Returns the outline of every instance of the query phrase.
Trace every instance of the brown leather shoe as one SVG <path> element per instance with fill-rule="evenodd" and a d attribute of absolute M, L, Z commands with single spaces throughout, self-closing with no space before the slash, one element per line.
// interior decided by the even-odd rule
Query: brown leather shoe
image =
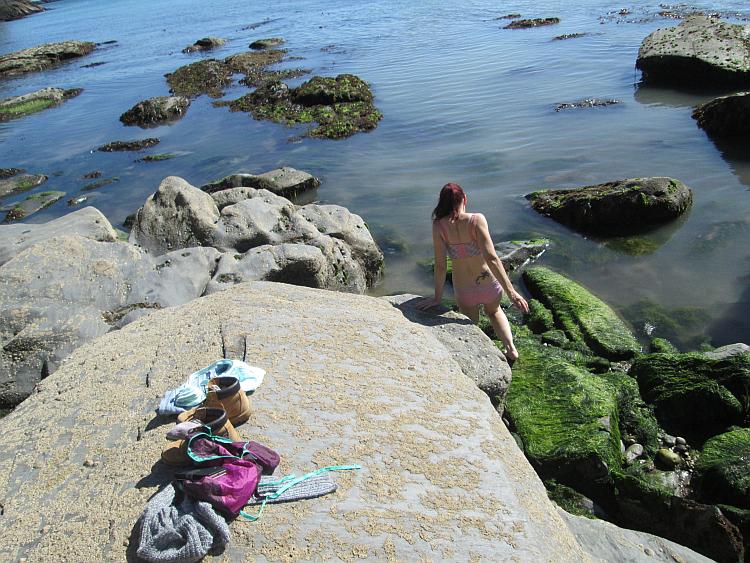
<path fill-rule="evenodd" d="M 249 419 L 251 413 L 249 401 L 245 393 L 241 390 L 239 381 L 236 377 L 230 376 L 220 376 L 209 380 L 207 387 L 208 389 L 206 398 L 202 405 L 204 407 L 210 407 L 223 408 L 226 412 L 233 426 L 237 426 L 241 425 Z M 178 420 L 182 421 L 189 420 L 191 411 L 187 411 L 178 415 Z"/>
<path fill-rule="evenodd" d="M 228 418 L 227 412 L 223 408 L 205 407 L 201 407 L 181 414 L 180 416 L 190 414 L 181 421 L 190 420 L 195 420 L 203 422 L 205 426 L 208 426 L 213 434 L 229 438 L 233 441 L 241 441 L 241 438 Z M 167 465 L 179 467 L 191 465 L 193 462 L 187 454 L 187 446 L 188 440 L 177 440 L 169 443 L 162 452 L 161 459 Z"/>

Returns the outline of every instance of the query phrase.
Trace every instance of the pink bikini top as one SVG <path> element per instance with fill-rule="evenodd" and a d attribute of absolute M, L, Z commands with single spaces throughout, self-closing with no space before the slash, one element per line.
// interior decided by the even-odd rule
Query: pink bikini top
<path fill-rule="evenodd" d="M 471 241 L 452 244 L 448 242 L 447 230 L 443 223 L 438 220 L 438 225 L 441 235 L 446 246 L 447 256 L 453 260 L 458 260 L 472 257 L 481 256 L 482 254 L 476 243 L 476 214 L 471 214 L 469 221 L 469 228 L 472 239 Z"/>

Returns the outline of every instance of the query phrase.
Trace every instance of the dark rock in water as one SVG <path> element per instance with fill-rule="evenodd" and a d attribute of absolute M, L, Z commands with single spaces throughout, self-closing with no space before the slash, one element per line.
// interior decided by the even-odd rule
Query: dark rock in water
<path fill-rule="evenodd" d="M 95 68 L 103 65 L 108 63 L 105 61 L 98 61 L 96 62 L 90 63 L 85 65 L 81 65 L 81 68 Z"/>
<path fill-rule="evenodd" d="M 642 70 L 644 81 L 693 85 L 703 84 L 724 85 L 750 84 L 750 46 L 747 40 L 748 32 L 746 26 L 728 23 L 712 18 L 701 16 L 687 17 L 678 27 L 657 30 L 644 39 L 639 49 L 636 67 Z"/>
<path fill-rule="evenodd" d="M 19 174 L 24 171 L 17 169 L 3 169 L 9 171 L 18 171 L 17 173 L 9 176 L 5 179 L 0 179 L 0 198 L 26 191 L 38 186 L 47 180 L 48 176 L 41 174 L 31 174 L 29 175 Z"/>
<path fill-rule="evenodd" d="M 61 104 L 65 101 L 79 95 L 83 89 L 71 89 L 65 90 L 58 88 L 45 88 L 34 92 L 18 96 L 7 98 L 0 100 L 0 121 L 6 121 L 26 116 Z"/>
<path fill-rule="evenodd" d="M 540 238 L 536 239 L 507 241 L 496 243 L 494 247 L 497 254 L 506 270 L 512 271 L 524 266 L 540 257 L 550 246 L 550 241 L 547 239 Z"/>
<path fill-rule="evenodd" d="M 213 59 L 196 62 L 179 68 L 172 73 L 166 75 L 171 92 L 176 95 L 188 97 L 194 97 L 205 93 L 212 97 L 218 97 L 222 95 L 224 88 L 231 84 L 231 72 L 223 62 Z"/>
<path fill-rule="evenodd" d="M 174 153 L 163 153 L 157 154 L 147 155 L 141 158 L 136 159 L 134 162 L 160 162 L 174 158 L 178 155 Z"/>
<path fill-rule="evenodd" d="M 270 81 L 261 86 L 254 92 L 222 105 L 228 105 L 232 111 L 248 111 L 257 119 L 267 119 L 289 125 L 316 122 L 317 126 L 311 128 L 305 134 L 309 136 L 336 139 L 348 137 L 359 131 L 367 131 L 375 128 L 382 115 L 374 106 L 372 102 L 373 97 L 368 85 L 358 77 L 346 74 L 334 78 L 322 77 L 315 77 L 296 88 L 291 88 L 279 81 Z"/>
<path fill-rule="evenodd" d="M 182 118 L 190 104 L 190 99 L 180 96 L 162 96 L 148 99 L 140 102 L 124 113 L 120 117 L 120 121 L 127 125 L 136 125 L 142 128 L 154 127 L 173 122 Z"/>
<path fill-rule="evenodd" d="M 249 48 L 256 50 L 260 50 L 278 46 L 283 45 L 285 41 L 283 38 L 275 37 L 273 38 L 269 38 L 257 40 L 250 44 Z"/>
<path fill-rule="evenodd" d="M 692 191 L 680 181 L 666 177 L 651 177 L 621 180 L 569 190 L 548 190 L 531 193 L 527 197 L 536 211 L 582 232 L 605 235 L 630 234 L 646 230 L 664 222 L 674 219 L 686 211 L 692 205 Z"/>
<path fill-rule="evenodd" d="M 506 19 L 510 20 L 514 19 L 518 19 L 522 17 L 522 15 L 517 13 L 511 13 L 505 15 L 494 18 L 494 20 L 502 20 Z"/>
<path fill-rule="evenodd" d="M 0 168 L 0 180 L 6 179 L 16 175 L 24 173 L 27 170 L 16 168 Z"/>
<path fill-rule="evenodd" d="M 91 198 L 88 196 L 78 196 L 68 200 L 68 206 L 74 207 L 82 204 L 89 200 Z"/>
<path fill-rule="evenodd" d="M 693 112 L 692 117 L 697 120 L 699 126 L 703 129 L 712 137 L 716 138 L 739 137 L 746 138 L 750 130 L 750 92 L 744 92 L 715 99 L 699 106 Z"/>
<path fill-rule="evenodd" d="M 119 177 L 113 177 L 109 178 L 104 178 L 87 184 L 80 189 L 83 191 L 91 191 L 119 181 Z"/>
<path fill-rule="evenodd" d="M 103 173 L 100 171 L 96 170 L 85 174 L 82 177 L 82 179 L 95 179 L 101 177 Z"/>
<path fill-rule="evenodd" d="M 560 19 L 556 17 L 550 17 L 548 18 L 522 19 L 518 19 L 505 26 L 504 29 L 524 29 L 542 26 L 554 25 L 559 23 Z"/>
<path fill-rule="evenodd" d="M 577 283 L 561 275 L 546 268 L 535 266 L 524 271 L 523 279 L 532 296 L 540 301 L 551 310 L 556 321 L 572 341 L 584 344 L 600 355 L 611 360 L 631 359 L 640 350 L 640 346 L 629 329 L 610 307 Z"/>
<path fill-rule="evenodd" d="M 66 41 L 59 43 L 45 44 L 27 49 L 3 55 L 0 55 L 0 78 L 8 77 L 26 73 L 39 71 L 54 67 L 69 59 L 76 58 L 86 55 L 93 51 L 96 43 L 76 41 Z"/>
<path fill-rule="evenodd" d="M 686 437 L 690 442 L 701 442 L 710 437 L 726 430 L 733 425 L 749 423 L 747 406 L 750 402 L 750 354 L 741 354 L 720 360 L 714 360 L 700 353 L 678 354 L 667 354 L 660 353 L 642 356 L 636 359 L 629 372 L 631 376 L 636 378 L 643 398 L 655 408 L 655 413 L 662 427 L 668 432 Z"/>
<path fill-rule="evenodd" d="M 709 339 L 705 332 L 712 316 L 707 310 L 699 307 L 682 307 L 670 309 L 664 307 L 658 303 L 647 301 L 639 301 L 625 308 L 622 313 L 628 321 L 638 329 L 638 334 L 643 336 L 667 339 L 675 348 L 688 350 L 697 348 Z"/>
<path fill-rule="evenodd" d="M 46 191 L 29 196 L 23 201 L 10 208 L 5 217 L 2 223 L 9 223 L 19 221 L 26 218 L 43 209 L 53 204 L 66 195 L 65 192 L 57 191 Z"/>
<path fill-rule="evenodd" d="M 146 139 L 130 141 L 114 141 L 97 148 L 98 151 L 107 152 L 130 151 L 137 151 L 157 145 L 161 141 L 157 138 L 146 138 Z"/>
<path fill-rule="evenodd" d="M 2 0 L 0 3 L 0 21 L 9 21 L 22 18 L 28 15 L 44 11 L 44 8 L 35 3 L 28 0 Z"/>
<path fill-rule="evenodd" d="M 88 207 L 72 212 L 57 219 L 41 224 L 3 225 L 0 229 L 0 267 L 25 249 L 38 243 L 62 234 L 71 235 L 79 235 L 92 240 L 107 242 L 114 242 L 117 238 L 117 234 L 103 214 L 98 210 L 92 207 Z"/>
<path fill-rule="evenodd" d="M 693 481 L 698 497 L 704 502 L 711 503 L 723 503 L 750 510 L 750 466 L 747 462 L 750 458 L 750 428 L 736 428 L 731 431 L 711 438 L 704 445 L 701 455 L 696 463 L 695 474 Z"/>
<path fill-rule="evenodd" d="M 555 111 L 557 112 L 569 109 L 575 109 L 599 107 L 603 107 L 623 103 L 619 100 L 613 99 L 589 98 L 575 102 L 562 103 L 555 106 Z"/>
<path fill-rule="evenodd" d="M 214 49 L 225 44 L 227 40 L 223 39 L 214 37 L 205 37 L 198 40 L 192 45 L 187 47 L 182 50 L 183 53 L 188 53 L 197 52 Z"/>
<path fill-rule="evenodd" d="M 317 188 L 321 185 L 320 180 L 306 172 L 289 167 L 284 167 L 258 175 L 243 173 L 234 174 L 204 185 L 199 188 L 209 194 L 234 188 L 245 187 L 260 189 L 265 189 L 283 197 L 289 198 L 305 191 Z M 220 209 L 223 204 L 219 204 Z"/>
<path fill-rule="evenodd" d="M 590 34 L 586 33 L 582 32 L 583 33 L 577 33 L 565 34 L 554 37 L 553 40 L 565 40 L 579 38 L 589 35 Z"/>

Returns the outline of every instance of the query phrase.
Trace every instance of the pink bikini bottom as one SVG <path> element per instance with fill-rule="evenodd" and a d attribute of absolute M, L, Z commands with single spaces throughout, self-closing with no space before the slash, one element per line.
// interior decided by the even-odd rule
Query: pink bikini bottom
<path fill-rule="evenodd" d="M 476 306 L 482 304 L 486 305 L 494 302 L 502 295 L 502 288 L 497 280 L 492 280 L 492 282 L 478 285 L 460 288 L 454 286 L 454 293 L 457 301 L 466 306 Z"/>

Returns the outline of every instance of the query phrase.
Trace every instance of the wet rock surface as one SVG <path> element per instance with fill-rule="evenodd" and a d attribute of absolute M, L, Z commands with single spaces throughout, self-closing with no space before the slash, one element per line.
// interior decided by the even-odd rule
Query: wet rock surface
<path fill-rule="evenodd" d="M 546 190 L 532 193 L 527 196 L 534 210 L 572 228 L 587 233 L 606 235 L 622 235 L 642 232 L 662 223 L 675 219 L 692 206 L 692 190 L 678 180 L 666 177 L 650 177 L 621 180 L 569 190 Z"/>
<path fill-rule="evenodd" d="M 3 208 L 6 213 L 3 223 L 10 223 L 22 220 L 53 204 L 66 195 L 66 193 L 61 191 L 44 191 L 29 196 L 22 201 L 11 206 Z"/>
<path fill-rule="evenodd" d="M 278 37 L 269 38 L 257 40 L 251 43 L 249 46 L 250 49 L 259 50 L 267 49 L 273 47 L 279 46 L 285 43 L 285 39 Z"/>
<path fill-rule="evenodd" d="M 8 172 L 5 178 L 0 179 L 0 198 L 2 198 L 29 190 L 42 184 L 48 179 L 48 175 L 38 174 L 23 174 L 24 171 L 19 169 L 3 169 Z"/>
<path fill-rule="evenodd" d="M 187 47 L 182 50 L 183 53 L 189 53 L 198 52 L 215 49 L 216 48 L 222 46 L 226 43 L 226 40 L 224 39 L 213 37 L 205 37 L 196 41 L 194 44 Z"/>
<path fill-rule="evenodd" d="M 0 56 L 0 78 L 8 77 L 27 73 L 41 71 L 58 65 L 68 60 L 84 56 L 92 52 L 96 48 L 96 43 L 77 41 L 63 41 L 65 42 L 45 44 Z"/>
<path fill-rule="evenodd" d="M 145 138 L 147 139 L 128 141 L 114 141 L 101 146 L 97 148 L 98 151 L 105 152 L 134 151 L 137 151 L 152 147 L 156 145 L 161 141 L 157 138 Z"/>
<path fill-rule="evenodd" d="M 27 0 L 0 0 L 0 21 L 9 21 L 22 18 L 28 15 L 44 11 L 44 8 L 38 4 Z"/>
<path fill-rule="evenodd" d="M 750 84 L 750 47 L 747 41 L 747 26 L 729 23 L 713 18 L 702 16 L 690 16 L 676 27 L 657 30 L 644 39 L 639 49 L 636 65 L 642 72 L 644 81 L 659 83 L 696 84 L 702 81 L 708 81 L 715 85 Z"/>
<path fill-rule="evenodd" d="M 148 99 L 140 102 L 124 113 L 120 117 L 120 121 L 126 125 L 136 125 L 142 128 L 148 128 L 171 123 L 182 118 L 190 105 L 190 99 L 180 96 L 162 96 Z"/>
<path fill-rule="evenodd" d="M 588 98 L 574 102 L 569 102 L 557 104 L 555 107 L 555 112 L 572 109 L 579 109 L 601 107 L 605 107 L 623 103 L 619 100 L 613 99 Z"/>
<path fill-rule="evenodd" d="M 339 139 L 348 137 L 359 131 L 368 131 L 375 128 L 382 115 L 373 104 L 373 97 L 369 87 L 364 81 L 353 75 L 343 74 L 332 78 L 326 77 L 315 77 L 296 88 L 291 88 L 279 81 L 268 81 L 253 92 L 233 101 L 219 104 L 226 105 L 233 111 L 247 111 L 256 119 L 265 119 L 285 124 L 289 126 L 316 123 L 303 134 L 307 136 Z"/>
<path fill-rule="evenodd" d="M 521 19 L 516 19 L 504 27 L 504 29 L 525 29 L 543 26 L 546 26 L 559 24 L 560 19 L 555 17 L 549 17 L 547 18 Z"/>
<path fill-rule="evenodd" d="M 265 189 L 283 197 L 292 197 L 308 190 L 319 188 L 321 184 L 319 179 L 306 172 L 289 167 L 284 167 L 257 175 L 246 173 L 237 173 L 199 187 L 207 193 L 213 193 L 234 188 L 245 187 L 260 189 Z M 228 201 L 222 198 L 221 208 L 223 202 Z"/>
<path fill-rule="evenodd" d="M 692 115 L 697 121 L 698 125 L 712 137 L 717 139 L 734 138 L 741 138 L 745 139 L 750 131 L 750 93 L 744 92 L 718 98 L 696 107 Z"/>
<path fill-rule="evenodd" d="M 33 92 L 0 100 L 0 122 L 23 117 L 53 107 L 59 106 L 65 101 L 79 95 L 83 89 L 62 89 L 49 87 Z"/>

